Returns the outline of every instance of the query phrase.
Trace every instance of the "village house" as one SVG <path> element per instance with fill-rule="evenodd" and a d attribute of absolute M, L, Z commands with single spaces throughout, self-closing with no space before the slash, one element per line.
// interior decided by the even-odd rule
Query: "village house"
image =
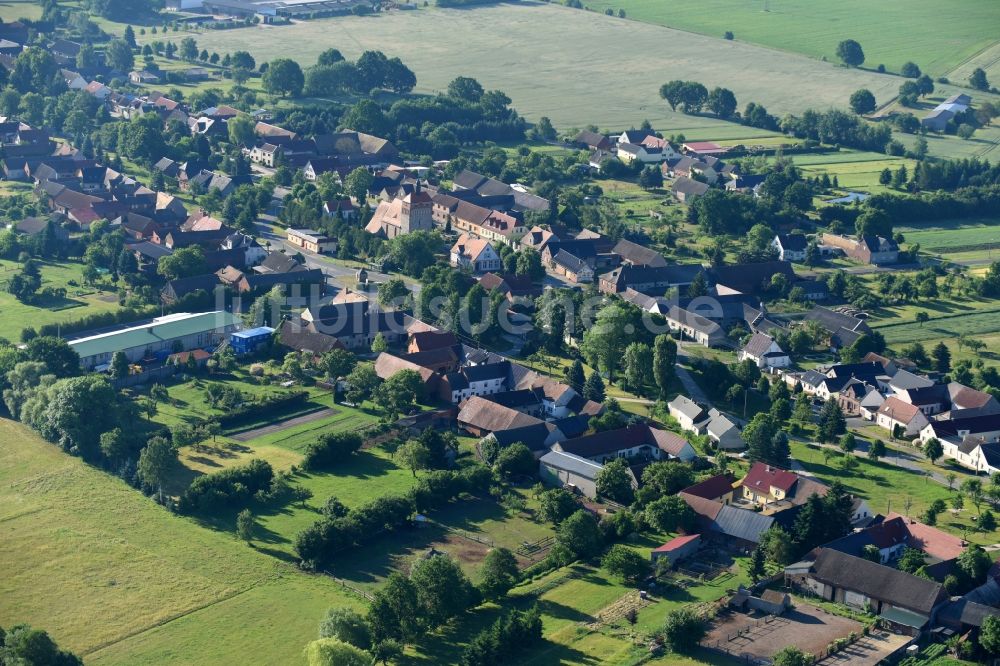
<path fill-rule="evenodd" d="M 779 259 L 783 261 L 796 262 L 802 262 L 806 260 L 807 240 L 805 236 L 801 234 L 779 234 L 774 237 L 770 245 L 777 250 Z"/>
<path fill-rule="evenodd" d="M 668 403 L 668 409 L 669 415 L 677 421 L 682 429 L 698 434 L 702 434 L 709 419 L 708 413 L 699 405 L 689 398 L 683 395 L 678 395 Z"/>
<path fill-rule="evenodd" d="M 474 396 L 484 396 L 501 393 L 508 391 L 508 382 L 511 370 L 511 365 L 507 360 L 496 363 L 487 363 L 476 365 L 468 365 L 458 370 L 444 374 L 441 378 L 438 394 L 441 399 L 456 404 Z"/>
<path fill-rule="evenodd" d="M 778 368 L 785 368 L 791 366 L 791 360 L 787 353 L 783 351 L 773 337 L 760 332 L 754 334 L 748 342 L 740 351 L 737 356 L 739 361 L 750 360 L 754 362 L 758 368 L 770 370 Z"/>
<path fill-rule="evenodd" d="M 492 245 L 488 240 L 480 238 L 472 238 L 467 234 L 463 233 L 452 247 L 450 251 L 450 259 L 451 265 L 457 268 L 469 270 L 475 273 L 483 273 L 502 269 L 501 259 Z"/>
<path fill-rule="evenodd" d="M 718 449 L 724 451 L 738 451 L 746 448 L 739 426 L 716 408 L 710 408 L 709 413 L 709 420 L 705 428 L 705 432 Z"/>
<path fill-rule="evenodd" d="M 681 176 L 676 178 L 671 185 L 671 191 L 680 203 L 690 203 L 696 198 L 707 193 L 710 187 L 707 183 L 702 182 L 686 177 Z"/>
<path fill-rule="evenodd" d="M 668 289 L 675 288 L 681 289 L 689 286 L 704 268 L 699 264 L 686 264 L 667 266 L 634 266 L 627 263 L 607 273 L 601 275 L 599 279 L 599 288 L 602 293 L 611 294 L 621 293 L 630 288 L 640 292 L 652 292 L 664 295 Z"/>
<path fill-rule="evenodd" d="M 606 135 L 587 130 L 579 132 L 573 142 L 584 148 L 587 148 L 593 151 L 595 150 L 608 151 L 612 146 L 612 141 Z"/>
<path fill-rule="evenodd" d="M 751 504 L 759 507 L 762 513 L 769 515 L 803 504 L 813 495 L 825 496 L 829 487 L 819 482 L 789 471 L 761 462 L 755 462 L 740 483 L 735 496 Z"/>
<path fill-rule="evenodd" d="M 907 403 L 894 396 L 888 396 L 876 413 L 876 424 L 883 428 L 891 433 L 900 432 L 904 438 L 913 438 L 929 425 L 928 419 L 918 407 Z"/>

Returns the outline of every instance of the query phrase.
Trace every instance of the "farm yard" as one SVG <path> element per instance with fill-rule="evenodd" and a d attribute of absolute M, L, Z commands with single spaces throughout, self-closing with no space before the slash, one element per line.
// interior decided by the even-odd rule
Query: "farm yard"
<path fill-rule="evenodd" d="M 541 4 L 477 7 L 475 11 L 442 9 L 394 12 L 376 17 L 345 17 L 284 26 L 208 32 L 196 36 L 199 47 L 222 53 L 246 48 L 260 61 L 282 56 L 291 56 L 310 66 L 322 50 L 335 45 L 350 59 L 367 49 L 383 49 L 389 57 L 398 56 L 417 74 L 417 92 L 441 91 L 457 74 L 476 77 L 485 87 L 503 90 L 512 98 L 514 106 L 529 119 L 549 116 L 558 129 L 593 124 L 603 127 L 628 127 L 648 118 L 660 131 L 681 132 L 690 138 L 726 139 L 716 128 L 740 129 L 741 138 L 767 134 L 704 117 L 693 117 L 671 112 L 658 95 L 659 86 L 677 72 L 710 86 L 731 87 L 742 105 L 755 100 L 777 114 L 813 107 L 844 105 L 854 89 L 867 87 L 883 98 L 898 86 L 897 79 L 867 71 L 849 70 L 797 55 L 636 22 L 612 19 L 600 14 Z M 629 61 L 627 78 L 622 76 L 622 61 Z M 484 34 L 500 35 L 499 39 L 482 40 Z M 707 50 L 714 54 L 712 58 L 701 57 Z M 288 43 L 297 45 L 289 54 Z"/>
<path fill-rule="evenodd" d="M 807 0 L 747 0 L 735 3 L 730 0 L 707 0 L 696 3 L 664 3 L 657 0 L 591 0 L 585 5 L 597 12 L 624 9 L 628 18 L 721 38 L 727 30 L 734 32 L 736 39 L 837 62 L 835 51 L 839 41 L 850 38 L 862 43 L 866 56 L 865 67 L 875 68 L 880 63 L 896 73 L 905 61 L 913 60 L 934 77 L 950 75 L 968 60 L 992 62 L 997 57 L 995 43 L 1000 32 L 1000 17 L 990 10 L 996 8 L 992 0 L 961 0 L 950 4 L 947 12 L 941 12 L 941 5 L 930 0 L 891 0 L 875 5 L 865 0 L 845 0 L 833 3 L 817 3 Z M 905 29 L 899 28 L 905 18 Z"/>

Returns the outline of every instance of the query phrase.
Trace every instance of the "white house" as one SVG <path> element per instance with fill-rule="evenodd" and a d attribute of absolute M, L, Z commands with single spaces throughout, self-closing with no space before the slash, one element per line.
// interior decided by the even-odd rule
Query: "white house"
<path fill-rule="evenodd" d="M 480 238 L 472 238 L 467 234 L 463 233 L 452 247 L 450 253 L 450 259 L 452 266 L 462 269 L 467 269 L 477 273 L 481 273 L 502 270 L 502 262 L 497 252 L 488 240 Z"/>
<path fill-rule="evenodd" d="M 889 396 L 876 413 L 876 424 L 892 433 L 898 425 L 902 430 L 903 436 L 909 438 L 918 435 L 929 423 L 927 418 L 918 407 L 909 404 L 894 396 Z"/>
<path fill-rule="evenodd" d="M 772 337 L 758 331 L 751 338 L 743 349 L 738 353 L 738 360 L 743 361 L 750 358 L 759 368 L 785 368 L 791 365 L 790 357 L 781 348 Z"/>
<path fill-rule="evenodd" d="M 709 414 L 700 406 L 692 400 L 682 395 L 678 395 L 676 398 L 668 403 L 668 411 L 671 417 L 677 420 L 682 429 L 693 432 L 697 434 L 702 434 L 709 418 Z"/>
<path fill-rule="evenodd" d="M 783 261 L 796 262 L 803 262 L 806 258 L 807 241 L 805 236 L 800 234 L 777 234 L 771 242 L 771 246 L 778 251 L 779 259 Z"/>

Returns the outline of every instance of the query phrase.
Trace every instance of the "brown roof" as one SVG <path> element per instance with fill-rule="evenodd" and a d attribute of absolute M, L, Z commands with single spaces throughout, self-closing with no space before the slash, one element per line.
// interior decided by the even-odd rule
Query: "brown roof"
<path fill-rule="evenodd" d="M 879 409 L 877 413 L 887 415 L 892 419 L 901 423 L 908 423 L 916 417 L 920 412 L 919 407 L 905 402 L 894 396 L 889 396 Z"/>
<path fill-rule="evenodd" d="M 459 425 L 467 425 L 481 430 L 493 432 L 543 423 L 541 420 L 477 396 L 473 396 L 462 403 L 458 418 Z"/>
<path fill-rule="evenodd" d="M 715 520 L 724 505 L 720 502 L 704 498 L 689 494 L 684 491 L 677 493 L 703 520 L 709 523 Z"/>
<path fill-rule="evenodd" d="M 950 560 L 956 558 L 966 549 L 966 545 L 961 538 L 944 532 L 936 528 L 895 513 L 889 513 L 886 518 L 886 522 L 899 518 L 905 525 L 905 529 L 910 535 L 909 545 L 922 551 L 935 558 L 942 560 Z"/>
<path fill-rule="evenodd" d="M 684 493 L 706 499 L 714 500 L 725 495 L 733 490 L 733 484 L 735 480 L 730 472 L 728 473 L 712 476 L 683 490 Z"/>
<path fill-rule="evenodd" d="M 385 380 L 402 371 L 407 370 L 411 370 L 418 373 L 423 381 L 427 383 L 437 376 L 434 371 L 405 359 L 396 356 L 385 352 L 381 352 L 375 362 L 374 367 L 377 374 L 381 379 Z"/>
<path fill-rule="evenodd" d="M 410 341 L 415 347 L 417 351 L 428 351 L 441 348 L 451 347 L 459 343 L 453 332 L 447 331 L 420 331 L 412 334 Z"/>

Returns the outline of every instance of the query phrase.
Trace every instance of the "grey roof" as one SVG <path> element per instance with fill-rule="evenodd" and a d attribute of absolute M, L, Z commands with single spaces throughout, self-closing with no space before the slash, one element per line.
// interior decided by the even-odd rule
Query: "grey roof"
<path fill-rule="evenodd" d="M 711 336 L 724 334 L 722 328 L 717 324 L 701 316 L 676 306 L 671 306 L 667 316 L 667 318 L 681 323 L 688 326 L 693 329 Z"/>
<path fill-rule="evenodd" d="M 890 386 L 898 390 L 906 390 L 928 388 L 934 385 L 933 381 L 925 377 L 900 369 L 892 377 L 889 383 Z"/>
<path fill-rule="evenodd" d="M 869 597 L 912 611 L 928 614 L 934 609 L 942 595 L 943 589 L 939 583 L 921 578 L 886 566 L 830 549 L 822 549 L 811 569 L 816 580 L 864 594 Z"/>
<path fill-rule="evenodd" d="M 597 475 L 604 466 L 576 455 L 559 451 L 551 451 L 540 458 L 540 462 L 545 465 L 571 472 L 583 478 L 595 480 Z"/>
<path fill-rule="evenodd" d="M 652 249 L 625 239 L 620 239 L 612 249 L 613 253 L 617 254 L 634 265 L 645 266 L 661 267 L 666 265 L 666 261 L 660 253 Z"/>
<path fill-rule="evenodd" d="M 801 234 L 781 234 L 777 237 L 781 247 L 785 250 L 798 251 L 802 251 L 806 250 L 807 244 L 807 240 L 805 236 Z"/>
<path fill-rule="evenodd" d="M 676 410 L 696 422 L 704 419 L 707 415 L 702 407 L 692 400 L 683 395 L 679 395 L 667 404 L 669 408 Z"/>
<path fill-rule="evenodd" d="M 581 259 L 570 253 L 566 250 L 560 249 L 553 258 L 553 262 L 576 274 L 589 269 L 589 265 Z"/>
<path fill-rule="evenodd" d="M 760 358 L 764 356 L 774 341 L 772 337 L 763 333 L 757 332 L 751 338 L 743 349 L 744 352 L 754 358 Z"/>
<path fill-rule="evenodd" d="M 725 505 L 720 510 L 714 521 L 713 529 L 732 537 L 755 543 L 759 543 L 762 534 L 773 525 L 775 519 L 771 516 L 766 516 L 758 512 Z"/>
<path fill-rule="evenodd" d="M 679 177 L 674 182 L 671 188 L 674 193 L 680 193 L 688 195 L 704 195 L 709 189 L 709 185 L 686 177 Z"/>

